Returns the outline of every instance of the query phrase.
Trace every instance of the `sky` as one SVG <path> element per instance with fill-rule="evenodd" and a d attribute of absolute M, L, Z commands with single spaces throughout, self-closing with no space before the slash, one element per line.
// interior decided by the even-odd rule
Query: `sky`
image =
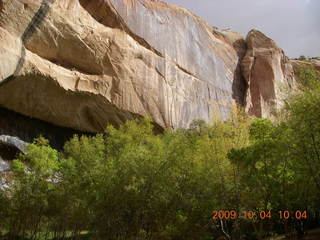
<path fill-rule="evenodd" d="M 211 25 L 223 29 L 230 29 L 241 33 L 245 36 L 251 29 L 255 29 L 259 30 L 277 42 L 278 46 L 285 50 L 286 55 L 292 58 L 298 57 L 302 55 L 312 57 L 316 57 L 320 56 L 320 0 L 161 0 L 163 1 L 187 8 L 199 16 Z"/>

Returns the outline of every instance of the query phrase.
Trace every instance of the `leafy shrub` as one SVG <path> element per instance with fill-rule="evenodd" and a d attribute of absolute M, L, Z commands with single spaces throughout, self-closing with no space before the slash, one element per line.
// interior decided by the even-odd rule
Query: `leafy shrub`
<path fill-rule="evenodd" d="M 300 85 L 303 90 L 311 90 L 319 87 L 320 83 L 320 72 L 316 70 L 314 66 L 310 65 L 304 65 L 295 69 L 295 74 L 297 77 L 298 82 L 299 80 Z"/>
<path fill-rule="evenodd" d="M 93 136 L 75 136 L 65 144 L 63 152 L 58 152 L 50 147 L 45 139 L 41 138 L 28 146 L 28 154 L 19 156 L 12 164 L 12 173 L 10 187 L 0 190 L 0 234 L 5 234 L 5 239 L 27 238 L 32 239 L 76 239 L 85 237 L 89 239 L 176 240 L 213 240 L 223 236 L 233 239 L 249 238 L 254 239 L 262 239 L 270 234 L 285 232 L 289 229 L 288 223 L 276 218 L 267 221 L 258 219 L 212 220 L 212 210 L 235 210 L 239 213 L 244 210 L 262 211 L 269 210 L 275 215 L 281 210 L 308 209 L 312 215 L 320 197 L 319 179 L 320 126 L 319 122 L 320 88 L 309 88 L 305 93 L 292 98 L 286 109 L 286 118 L 274 122 L 266 119 L 251 120 L 242 113 L 235 114 L 229 121 L 218 121 L 208 124 L 200 120 L 194 122 L 189 129 L 170 131 L 158 135 L 154 133 L 152 122 L 148 119 L 128 121 L 117 129 L 109 125 L 104 133 Z"/>

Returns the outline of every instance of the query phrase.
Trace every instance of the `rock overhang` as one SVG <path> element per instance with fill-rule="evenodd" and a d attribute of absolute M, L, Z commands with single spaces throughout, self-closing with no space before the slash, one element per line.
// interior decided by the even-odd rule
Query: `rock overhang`
<path fill-rule="evenodd" d="M 90 1 L 86 0 L 58 1 L 23 0 L 3 1 L 3 10 L 0 14 L 0 29 L 2 45 L 0 49 L 0 59 L 9 59 L 0 71 L 1 81 L 8 80 L 8 75 L 10 81 L 0 86 L 0 105 L 17 112 L 62 126 L 83 131 L 102 132 L 108 123 L 117 125 L 127 120 L 145 116 L 150 117 L 159 128 L 174 128 L 187 127 L 195 119 L 203 119 L 208 122 L 217 114 L 227 118 L 236 103 L 250 105 L 251 101 L 247 94 L 250 84 L 245 73 L 255 72 L 250 68 L 241 69 L 244 56 L 248 54 L 246 41 L 242 36 L 231 31 L 215 29 L 187 10 L 164 3 L 147 0 L 104 0 Z M 268 44 L 268 48 L 278 50 L 277 46 Z M 279 65 L 270 65 L 278 71 Z M 254 31 L 247 36 L 253 35 Z"/>

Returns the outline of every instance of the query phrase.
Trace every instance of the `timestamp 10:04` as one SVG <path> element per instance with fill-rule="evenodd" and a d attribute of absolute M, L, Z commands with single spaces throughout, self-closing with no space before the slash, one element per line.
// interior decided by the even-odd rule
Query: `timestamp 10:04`
<path fill-rule="evenodd" d="M 251 220 L 256 219 L 271 219 L 275 216 L 272 215 L 277 215 L 278 218 L 286 220 L 290 218 L 294 218 L 298 220 L 307 219 L 308 215 L 306 210 L 302 211 L 300 210 L 292 211 L 284 210 L 278 211 L 278 214 L 273 213 L 269 210 L 265 211 L 250 211 L 252 210 L 238 212 L 234 210 L 214 210 L 212 213 L 211 219 L 214 220 L 218 220 L 223 219 L 221 220 L 235 219 L 242 218 Z"/>

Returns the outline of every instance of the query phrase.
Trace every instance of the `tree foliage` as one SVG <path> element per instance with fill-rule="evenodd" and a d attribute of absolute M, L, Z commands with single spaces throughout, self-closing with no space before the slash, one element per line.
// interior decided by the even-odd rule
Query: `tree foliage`
<path fill-rule="evenodd" d="M 126 122 L 117 129 L 111 126 L 107 126 L 105 133 L 94 136 L 75 136 L 65 144 L 63 151 L 59 152 L 51 148 L 46 140 L 41 137 L 28 146 L 26 155 L 21 155 L 12 162 L 11 173 L 7 175 L 10 185 L 0 188 L 0 234 L 6 239 L 26 238 L 31 239 L 77 239 L 82 236 L 89 239 L 136 240 L 178 240 L 199 239 L 212 240 L 222 236 L 227 239 L 262 239 L 273 234 L 293 232 L 295 225 L 293 219 L 286 221 L 277 217 L 279 210 L 308 210 L 309 218 L 304 222 L 309 226 L 316 226 L 318 205 L 320 197 L 320 89 L 317 82 L 318 75 L 306 69 L 301 75 L 305 80 L 304 92 L 292 98 L 280 118 L 274 121 L 266 119 L 250 119 L 240 111 L 236 113 L 227 121 L 218 121 L 208 124 L 201 120 L 194 121 L 189 129 L 169 130 L 162 134 L 154 134 L 151 119 L 143 119 Z M 240 214 L 244 211 L 270 211 L 274 217 L 268 220 L 239 218 L 235 219 L 212 219 L 212 210 L 233 210 Z"/>

